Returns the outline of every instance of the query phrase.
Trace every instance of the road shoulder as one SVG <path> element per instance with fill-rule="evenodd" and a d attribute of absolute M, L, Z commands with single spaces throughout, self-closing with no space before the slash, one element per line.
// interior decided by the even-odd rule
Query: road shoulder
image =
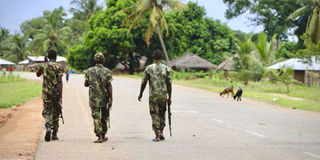
<path fill-rule="evenodd" d="M 23 104 L 15 108 L 8 111 L 8 109 L 3 109 L 5 110 L 0 109 L 0 113 L 6 114 L 10 114 L 10 115 L 5 124 L 0 127 L 0 159 L 33 159 L 34 155 L 37 150 L 39 139 L 42 129 L 43 123 L 43 119 L 41 115 L 42 107 L 42 102 L 41 98 L 34 98 L 34 99 Z"/>

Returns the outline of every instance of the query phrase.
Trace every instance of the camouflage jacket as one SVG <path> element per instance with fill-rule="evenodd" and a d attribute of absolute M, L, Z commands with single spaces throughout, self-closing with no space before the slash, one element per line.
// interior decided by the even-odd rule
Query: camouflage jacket
<path fill-rule="evenodd" d="M 106 107 L 107 103 L 109 98 L 107 88 L 107 84 L 112 81 L 112 75 L 111 71 L 107 68 L 106 68 L 101 64 L 96 64 L 95 66 L 90 68 L 85 71 L 85 79 L 89 84 L 89 103 L 90 107 Z"/>
<path fill-rule="evenodd" d="M 147 66 L 144 72 L 143 82 L 141 83 L 145 83 L 149 81 L 149 101 L 160 99 L 162 100 L 167 98 L 167 84 L 171 83 L 172 79 L 171 69 L 167 66 L 161 63 L 161 61 L 156 61 L 155 63 Z"/>
<path fill-rule="evenodd" d="M 38 72 L 42 73 L 43 75 L 42 97 L 43 100 L 47 102 L 50 102 L 57 101 L 60 99 L 60 95 L 58 87 L 58 76 L 63 76 L 64 71 L 63 67 L 59 64 L 55 62 L 49 61 L 51 62 L 47 62 L 40 65 Z"/>

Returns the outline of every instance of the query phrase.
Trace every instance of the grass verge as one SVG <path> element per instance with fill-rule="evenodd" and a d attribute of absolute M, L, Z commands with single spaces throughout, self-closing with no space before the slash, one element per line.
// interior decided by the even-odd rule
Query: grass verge
<path fill-rule="evenodd" d="M 23 81 L 13 82 L 0 83 L 0 89 L 1 87 L 0 94 L 0 108 L 10 108 L 10 107 L 19 105 L 33 98 L 41 95 L 41 84 L 37 82 L 22 80 Z"/>
<path fill-rule="evenodd" d="M 249 82 L 249 85 L 245 86 L 239 83 L 235 82 L 231 83 L 227 80 L 217 79 L 218 80 L 202 78 L 201 79 L 189 80 L 179 79 L 181 80 L 175 79 L 173 83 L 198 88 L 204 89 L 215 92 L 221 92 L 225 88 L 232 85 L 235 87 L 240 86 L 244 89 L 243 97 L 255 99 L 285 107 L 304 110 L 313 111 L 320 111 L 320 87 L 309 87 L 301 85 L 294 85 L 290 87 L 290 91 L 288 94 L 286 91 L 286 86 L 282 84 L 278 83 L 277 84 L 266 82 L 267 81 L 261 82 Z M 121 77 L 132 78 L 141 78 L 141 75 L 121 75 Z M 294 97 L 301 98 L 301 100 L 295 100 L 289 97 Z M 269 95 L 272 94 L 279 94 L 279 96 L 275 95 Z M 234 91 L 236 92 L 237 87 Z"/>

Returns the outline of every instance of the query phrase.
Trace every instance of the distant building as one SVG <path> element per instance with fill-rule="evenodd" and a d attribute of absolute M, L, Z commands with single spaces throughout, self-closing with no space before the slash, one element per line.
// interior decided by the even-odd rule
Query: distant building
<path fill-rule="evenodd" d="M 234 67 L 233 62 L 234 58 L 239 57 L 238 53 L 237 55 L 236 53 L 235 55 L 233 55 L 229 57 L 222 62 L 217 66 L 216 71 L 222 71 L 220 70 L 225 71 L 232 71 L 236 70 Z"/>
<path fill-rule="evenodd" d="M 10 66 L 15 66 L 15 63 L 1 59 L 0 60 L 0 67 L 1 69 L 5 69 L 8 70 Z"/>
<path fill-rule="evenodd" d="M 288 67 L 294 70 L 294 79 L 301 82 L 309 84 L 316 82 L 319 82 L 319 79 L 313 75 L 318 75 L 319 78 L 320 74 L 320 58 L 318 59 L 315 58 L 317 57 L 312 57 L 310 62 L 304 59 L 296 58 L 292 58 L 287 60 L 273 65 L 267 68 L 270 69 L 274 69 L 279 70 L 283 67 L 287 68 Z"/>
<path fill-rule="evenodd" d="M 18 70 L 29 71 L 36 71 L 39 65 L 39 64 L 44 62 L 44 58 L 46 58 L 43 56 L 28 56 L 27 59 L 18 63 L 17 68 Z M 59 63 L 65 67 L 67 63 L 67 59 L 63 57 L 59 56 L 57 56 L 57 58 L 56 62 Z"/>
<path fill-rule="evenodd" d="M 183 56 L 176 58 L 168 62 L 168 66 L 172 68 L 174 70 L 186 69 L 187 70 L 203 70 L 207 71 L 211 69 L 216 69 L 216 65 L 215 65 L 208 61 L 194 54 L 184 54 Z"/>

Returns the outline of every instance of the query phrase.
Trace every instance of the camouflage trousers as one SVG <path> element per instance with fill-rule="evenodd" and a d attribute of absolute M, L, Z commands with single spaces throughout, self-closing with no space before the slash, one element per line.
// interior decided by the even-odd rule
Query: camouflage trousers
<path fill-rule="evenodd" d="M 149 104 L 150 113 L 152 121 L 152 128 L 156 135 L 157 135 L 161 132 L 160 131 L 164 129 L 165 125 L 166 106 L 166 100 L 164 99 L 165 100 L 150 101 Z"/>
<path fill-rule="evenodd" d="M 97 136 L 101 135 L 105 135 L 107 132 L 107 124 L 109 116 L 108 113 L 108 109 L 105 107 L 91 107 L 93 121 L 94 123 L 94 131 L 96 135 Z"/>
<path fill-rule="evenodd" d="M 59 101 L 49 102 L 43 101 L 43 104 L 44 108 L 42 112 L 42 116 L 44 117 L 45 121 L 45 126 L 51 126 L 51 127 L 54 131 L 58 131 L 59 125 L 59 114 L 60 116 L 59 109 Z"/>

